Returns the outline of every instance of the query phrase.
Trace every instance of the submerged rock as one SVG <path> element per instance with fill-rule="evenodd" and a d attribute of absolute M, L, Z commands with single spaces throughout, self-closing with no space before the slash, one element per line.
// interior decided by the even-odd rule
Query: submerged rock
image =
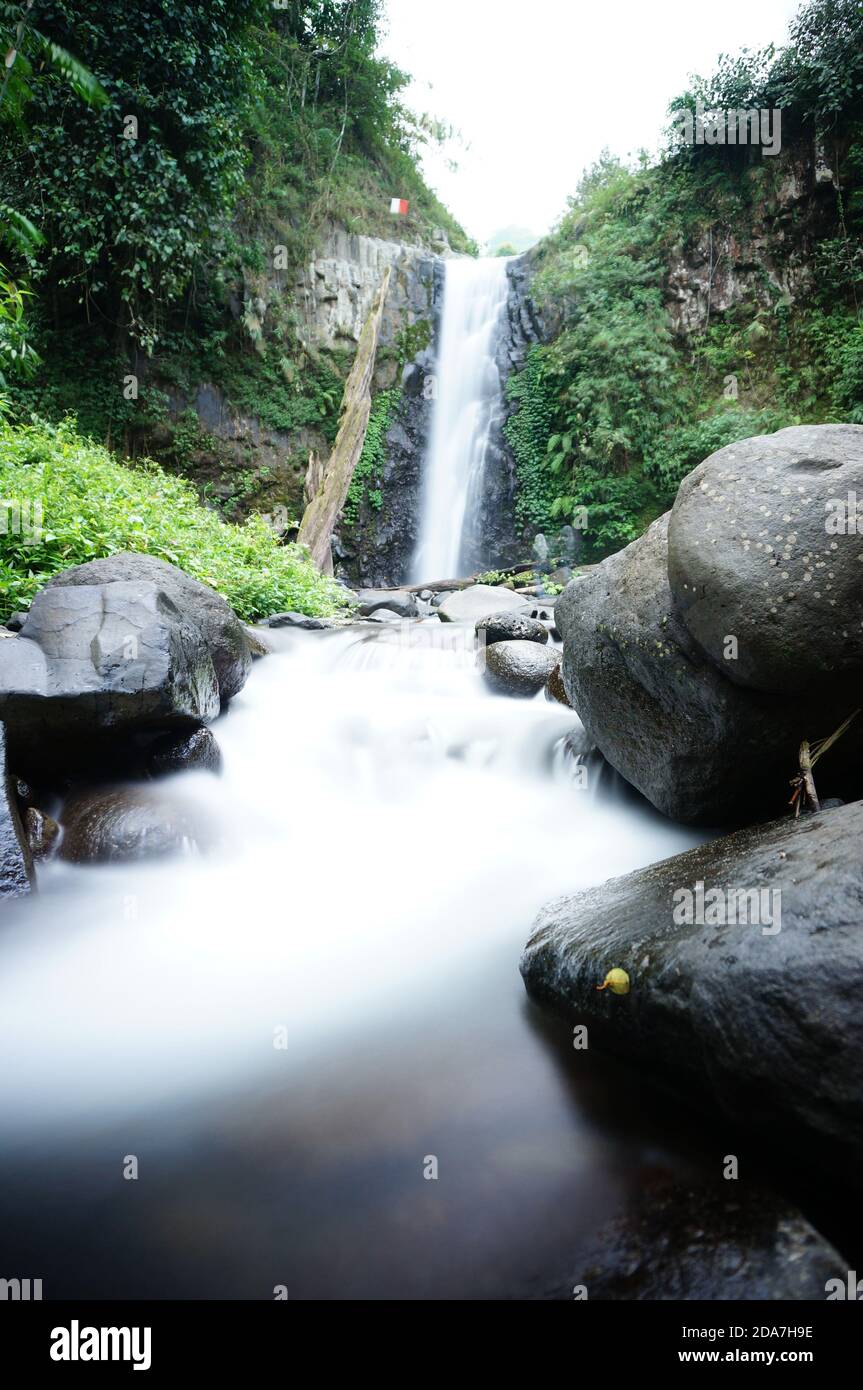
<path fill-rule="evenodd" d="M 504 587 L 477 584 L 448 594 L 440 604 L 438 610 L 442 621 L 449 622 L 468 623 L 474 625 L 482 619 L 504 611 L 525 612 L 526 607 L 524 598 Z"/>
<path fill-rule="evenodd" d="M 545 685 L 545 692 L 548 699 L 572 708 L 566 690 L 563 678 L 562 666 L 559 661 L 550 672 Z"/>
<path fill-rule="evenodd" d="M 687 1183 L 660 1174 L 648 1178 L 623 1214 L 602 1226 L 582 1260 L 543 1295 L 550 1300 L 568 1301 L 586 1297 L 588 1301 L 697 1300 L 825 1300 L 827 1280 L 846 1274 L 847 1261 L 825 1240 L 795 1207 L 769 1191 L 724 1181 Z"/>
<path fill-rule="evenodd" d="M 286 612 L 272 615 L 262 620 L 260 625 L 271 629 L 296 628 L 301 630 L 314 631 L 327 630 L 336 625 L 331 619 L 319 618 L 293 612 Z"/>
<path fill-rule="evenodd" d="M 545 685 L 551 672 L 560 663 L 560 652 L 556 649 L 543 646 L 534 641 L 516 641 L 496 642 L 480 653 L 480 661 L 487 684 L 498 693 L 519 697 L 531 697 L 538 693 Z"/>
<path fill-rule="evenodd" d="M 548 642 L 549 634 L 547 627 L 540 621 L 516 612 L 499 612 L 482 619 L 476 623 L 476 634 L 485 640 L 486 645 L 511 640 L 524 640 L 544 644 Z"/>
<path fill-rule="evenodd" d="M 61 831 L 57 822 L 37 808 L 31 806 L 26 809 L 24 816 L 24 823 L 28 844 L 35 861 L 49 857 L 56 847 Z"/>
<path fill-rule="evenodd" d="M 859 851 L 863 829 L 863 801 L 796 821 L 787 820 L 740 832 L 548 905 L 538 919 L 520 965 L 530 997 L 588 1025 L 597 1042 L 681 1087 L 688 1100 L 811 1156 L 859 1184 L 863 1157 L 863 1016 L 859 1004 L 863 993 L 863 866 Z M 623 969 L 630 977 L 630 993 L 621 999 L 598 989 L 610 969 Z"/>
<path fill-rule="evenodd" d="M 211 836 L 198 811 L 171 797 L 152 788 L 131 786 L 83 791 L 71 797 L 64 806 L 61 819 L 64 834 L 60 850 L 62 859 L 77 863 L 122 862 L 182 853 L 205 848 L 211 843 Z"/>
<path fill-rule="evenodd" d="M 271 648 L 266 642 L 258 629 L 247 626 L 245 629 L 251 655 L 253 661 L 261 659 L 271 654 Z"/>
<path fill-rule="evenodd" d="M 29 892 L 33 881 L 33 869 L 31 852 L 21 821 L 16 796 L 15 784 L 7 768 L 6 755 L 6 737 L 4 725 L 0 722 L 0 898 L 21 896 Z"/>
<path fill-rule="evenodd" d="M 387 607 L 379 607 L 367 616 L 366 621 L 380 623 L 401 623 L 406 620 L 397 612 Z"/>
<path fill-rule="evenodd" d="M 177 618 L 198 628 L 216 672 L 220 699 L 223 704 L 239 693 L 248 677 L 252 659 L 245 627 L 222 597 L 212 589 L 187 575 L 177 567 L 155 557 L 129 552 L 83 564 L 64 571 L 52 580 L 42 594 L 84 586 L 142 585 L 151 585 L 171 604 Z M 29 636 L 29 620 L 22 630 L 25 636 Z"/>
<path fill-rule="evenodd" d="M 167 734 L 158 739 L 148 748 L 148 765 L 152 774 L 158 776 L 167 775 L 186 770 L 202 770 L 218 773 L 222 767 L 222 757 L 220 748 L 211 730 L 204 726 L 189 733 Z"/>

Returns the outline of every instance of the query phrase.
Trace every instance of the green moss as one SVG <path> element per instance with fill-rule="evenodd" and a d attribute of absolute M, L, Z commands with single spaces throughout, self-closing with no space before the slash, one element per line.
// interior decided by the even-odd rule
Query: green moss
<path fill-rule="evenodd" d="M 356 466 L 342 514 L 343 525 L 350 528 L 356 525 L 361 507 L 366 502 L 379 512 L 383 505 L 383 472 L 386 460 L 386 437 L 394 413 L 402 397 L 401 388 L 393 388 L 377 393 L 372 403 L 362 454 Z"/>

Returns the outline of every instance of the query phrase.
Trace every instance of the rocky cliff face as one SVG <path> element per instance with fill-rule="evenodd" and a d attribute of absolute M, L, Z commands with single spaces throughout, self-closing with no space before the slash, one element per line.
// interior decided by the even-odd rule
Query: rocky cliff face
<path fill-rule="evenodd" d="M 424 248 L 349 233 L 339 227 L 330 227 L 316 256 L 304 267 L 292 291 L 302 325 L 301 333 L 312 347 L 333 349 L 356 346 L 387 266 L 391 270 L 390 285 L 381 331 L 381 348 L 393 348 L 406 330 L 428 317 L 432 312 L 435 268 L 440 255 Z M 439 244 L 441 251 L 447 250 L 444 238 Z"/>
<path fill-rule="evenodd" d="M 742 303 L 771 308 L 779 301 L 791 305 L 812 291 L 815 264 L 814 245 L 835 221 L 835 170 L 823 143 L 808 140 L 788 147 L 775 161 L 764 160 L 750 168 L 751 202 L 748 216 L 733 227 L 722 223 L 674 250 L 669 260 L 665 289 L 666 304 L 674 331 L 684 337 L 703 330 L 709 318 L 720 316 Z"/>

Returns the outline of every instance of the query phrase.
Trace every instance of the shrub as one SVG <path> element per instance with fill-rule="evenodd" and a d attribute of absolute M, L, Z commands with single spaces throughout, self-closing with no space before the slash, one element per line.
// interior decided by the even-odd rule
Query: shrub
<path fill-rule="evenodd" d="M 41 531 L 7 525 L 0 533 L 0 618 L 28 605 L 36 592 L 55 574 L 71 565 L 129 550 L 153 555 L 166 560 L 220 592 L 243 620 L 252 621 L 274 611 L 289 609 L 317 615 L 333 614 L 346 604 L 343 592 L 333 580 L 321 576 L 298 546 L 282 546 L 264 518 L 254 515 L 241 526 L 226 523 L 198 502 L 192 485 L 147 460 L 132 466 L 118 462 L 104 447 L 80 436 L 70 418 L 57 427 L 38 421 L 23 427 L 0 421 L 0 498 L 23 509 L 38 502 L 42 508 Z"/>

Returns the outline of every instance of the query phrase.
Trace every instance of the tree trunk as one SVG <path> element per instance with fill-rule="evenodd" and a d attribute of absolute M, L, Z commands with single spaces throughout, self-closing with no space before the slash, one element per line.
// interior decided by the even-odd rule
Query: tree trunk
<path fill-rule="evenodd" d="M 390 280 L 390 267 L 386 268 L 379 293 L 362 331 L 355 360 L 344 390 L 338 436 L 319 487 L 305 510 L 298 535 L 298 542 L 307 548 L 314 563 L 323 573 L 333 574 L 331 544 L 332 532 L 344 506 L 356 466 L 362 453 L 371 409 L 371 387 L 383 313 Z"/>

